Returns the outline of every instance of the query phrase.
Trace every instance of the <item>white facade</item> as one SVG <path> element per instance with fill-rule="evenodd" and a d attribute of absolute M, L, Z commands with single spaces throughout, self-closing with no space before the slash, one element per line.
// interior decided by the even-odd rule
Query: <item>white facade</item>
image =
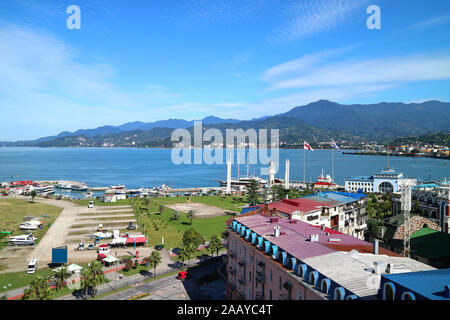
<path fill-rule="evenodd" d="M 416 179 L 409 178 L 405 178 L 402 173 L 398 173 L 392 169 L 385 169 L 370 176 L 365 176 L 357 177 L 345 180 L 345 190 L 348 192 L 357 192 L 361 190 L 366 193 L 395 193 L 402 192 L 404 188 L 408 186 L 411 187 L 415 186 L 417 183 Z"/>

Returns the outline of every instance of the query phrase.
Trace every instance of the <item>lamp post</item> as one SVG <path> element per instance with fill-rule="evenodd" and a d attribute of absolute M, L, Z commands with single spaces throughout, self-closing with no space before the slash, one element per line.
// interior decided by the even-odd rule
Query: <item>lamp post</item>
<path fill-rule="evenodd" d="M 7 301 L 8 299 L 8 295 L 7 291 L 8 287 L 9 287 L 13 286 L 9 283 L 4 286 L 2 287 L 5 289 L 5 293 L 4 291 L 6 298 Z"/>

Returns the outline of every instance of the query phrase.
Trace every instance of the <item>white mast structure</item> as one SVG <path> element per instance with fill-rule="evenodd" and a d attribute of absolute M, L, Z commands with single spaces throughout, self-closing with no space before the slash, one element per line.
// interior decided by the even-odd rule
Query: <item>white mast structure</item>
<path fill-rule="evenodd" d="M 402 191 L 401 201 L 403 213 L 404 215 L 404 226 L 403 249 L 403 255 L 406 257 L 410 257 L 410 247 L 411 227 L 410 222 L 411 200 L 411 188 L 410 186 L 406 186 Z"/>
<path fill-rule="evenodd" d="M 289 181 L 289 177 L 290 171 L 289 173 L 290 167 L 289 169 L 290 164 L 290 160 L 288 159 L 286 159 L 285 172 L 285 189 L 289 189 L 290 185 Z"/>
<path fill-rule="evenodd" d="M 227 164 L 227 182 L 226 193 L 229 194 L 231 193 L 231 159 L 228 159 Z"/>

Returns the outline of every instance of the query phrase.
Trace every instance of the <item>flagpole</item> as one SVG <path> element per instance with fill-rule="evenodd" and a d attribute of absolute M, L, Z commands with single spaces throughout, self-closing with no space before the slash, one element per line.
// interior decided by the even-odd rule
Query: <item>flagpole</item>
<path fill-rule="evenodd" d="M 304 173 L 304 178 L 305 188 L 306 186 L 306 149 L 304 149 L 304 171 L 303 169 Z"/>
<path fill-rule="evenodd" d="M 334 182 L 334 148 L 332 148 L 332 179 Z"/>

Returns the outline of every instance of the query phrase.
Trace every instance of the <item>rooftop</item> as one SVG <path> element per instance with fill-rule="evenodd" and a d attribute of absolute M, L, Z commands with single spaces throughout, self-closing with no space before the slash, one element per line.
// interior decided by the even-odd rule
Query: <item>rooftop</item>
<path fill-rule="evenodd" d="M 414 293 L 421 295 L 432 300 L 449 300 L 444 295 L 444 286 L 450 284 L 450 269 L 438 269 L 440 270 L 435 270 L 397 274 L 382 275 L 387 279 L 400 285 L 407 288 Z"/>
<path fill-rule="evenodd" d="M 373 246 L 372 244 L 348 235 L 326 228 L 322 231 L 319 227 L 300 221 L 292 223 L 287 219 L 279 218 L 277 222 L 270 222 L 270 217 L 261 210 L 249 212 L 234 219 L 257 234 L 270 242 L 297 259 L 308 265 L 333 281 L 347 288 L 360 297 L 374 297 L 377 293 L 381 277 L 372 273 L 373 266 L 375 261 L 382 261 L 388 263 L 400 263 L 406 266 L 406 269 L 413 271 L 430 270 L 435 269 L 412 259 L 403 257 L 386 249 L 379 248 L 379 255 L 372 254 Z M 274 237 L 274 226 L 280 227 L 280 236 Z M 310 241 L 310 235 L 318 235 L 318 241 Z"/>

